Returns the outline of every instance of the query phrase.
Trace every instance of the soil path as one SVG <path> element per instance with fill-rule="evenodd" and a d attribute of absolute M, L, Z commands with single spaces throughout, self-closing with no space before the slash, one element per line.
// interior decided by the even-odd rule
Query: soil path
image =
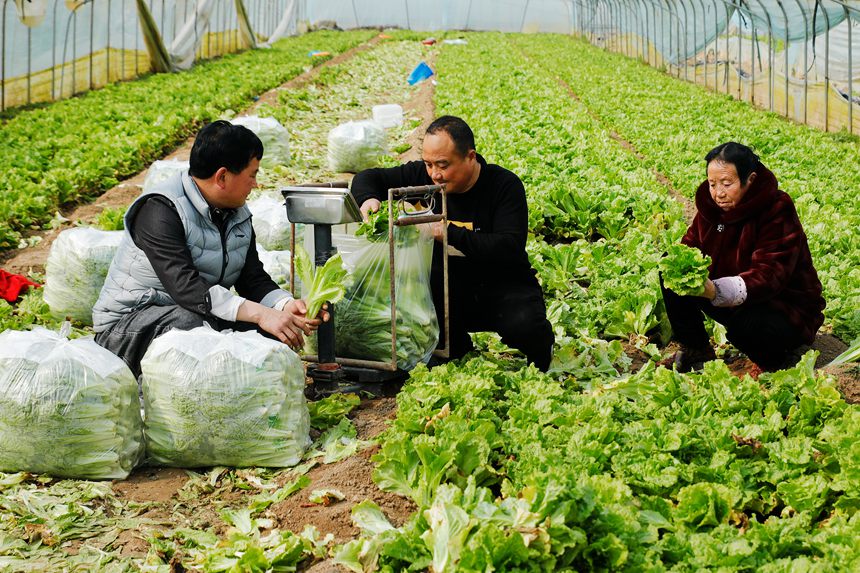
<path fill-rule="evenodd" d="M 350 457 L 335 463 L 315 467 L 306 474 L 311 480 L 309 485 L 283 501 L 274 505 L 264 512 L 263 516 L 273 520 L 274 527 L 299 533 L 309 524 L 316 526 L 322 535 L 332 533 L 337 543 L 343 543 L 357 537 L 360 532 L 352 523 L 351 510 L 353 506 L 367 499 L 374 501 L 394 525 L 401 526 L 416 509 L 411 500 L 398 495 L 381 491 L 372 480 L 373 464 L 371 457 L 379 448 L 374 445 Z M 219 478 L 217 496 L 203 493 L 192 497 L 182 490 L 191 478 L 184 469 L 144 467 L 136 469 L 128 479 L 114 482 L 112 489 L 126 501 L 148 505 L 143 516 L 158 524 L 155 529 L 181 526 L 179 519 L 199 528 L 214 527 L 218 529 L 225 527 L 217 512 L 217 506 L 226 504 L 232 507 L 247 506 L 258 491 L 231 488 Z M 391 397 L 363 401 L 350 415 L 360 440 L 371 440 L 379 435 L 396 415 L 396 399 Z M 151 531 L 127 530 L 122 532 L 117 542 L 124 556 L 144 557 L 149 549 L 147 539 Z M 327 505 L 312 504 L 308 499 L 311 491 L 325 488 L 338 489 L 346 498 Z"/>

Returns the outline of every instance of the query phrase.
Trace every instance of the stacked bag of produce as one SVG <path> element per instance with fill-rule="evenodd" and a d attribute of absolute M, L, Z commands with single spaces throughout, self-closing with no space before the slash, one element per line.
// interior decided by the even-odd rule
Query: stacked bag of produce
<path fill-rule="evenodd" d="M 377 166 L 381 157 L 386 151 L 386 134 L 384 128 L 373 120 L 350 121 L 339 125 L 331 130 L 328 135 L 328 160 L 329 168 L 335 172 L 356 172 L 369 168 Z"/>
<path fill-rule="evenodd" d="M 387 202 L 383 202 L 381 209 L 359 228 L 356 234 L 364 236 L 363 246 L 350 253 L 342 253 L 344 264 L 350 275 L 350 286 L 344 298 L 336 306 L 336 352 L 337 356 L 391 362 L 391 324 L 390 257 L 388 238 L 388 215 Z M 394 229 L 395 254 L 396 342 L 397 363 L 399 368 L 409 370 L 420 362 L 427 362 L 438 342 L 439 328 L 430 286 L 433 239 L 426 225 L 398 227 Z"/>
<path fill-rule="evenodd" d="M 288 219 L 283 200 L 269 195 L 262 195 L 246 203 L 252 215 L 252 223 L 257 242 L 266 249 L 282 251 L 290 248 L 291 225 Z M 297 235 L 303 229 L 303 225 L 297 225 Z"/>
<path fill-rule="evenodd" d="M 255 133 L 260 139 L 264 148 L 264 155 L 260 165 L 265 169 L 269 169 L 277 165 L 288 165 L 290 161 L 289 132 L 279 121 L 272 117 L 243 116 L 233 119 L 231 123 L 244 126 Z"/>
<path fill-rule="evenodd" d="M 144 400 L 147 459 L 151 463 L 182 467 L 195 467 L 216 465 L 284 467 L 298 464 L 309 442 L 309 415 L 304 393 L 305 379 L 303 367 L 297 355 L 285 345 L 252 332 L 218 332 L 206 326 L 188 331 L 171 330 L 155 340 L 142 360 L 142 387 Z"/>
<path fill-rule="evenodd" d="M 270 251 L 265 249 L 258 243 L 257 248 L 258 256 L 265 270 L 279 287 L 289 290 L 290 280 L 290 251 Z"/>
<path fill-rule="evenodd" d="M 83 479 L 125 479 L 142 455 L 142 428 L 137 384 L 131 372 L 123 361 L 88 338 L 69 340 L 67 324 L 59 334 L 39 327 L 29 331 L 6 331 L 0 334 L 0 471 L 10 472 L 23 471 Z"/>
<path fill-rule="evenodd" d="M 122 238 L 124 231 L 104 231 L 94 228 L 80 227 L 61 232 L 52 244 L 46 265 L 46 283 L 44 289 L 44 299 L 55 316 L 59 318 L 68 318 L 92 326 L 92 309 L 99 296 L 112 260 Z"/>
<path fill-rule="evenodd" d="M 156 186 L 168 180 L 176 174 L 188 169 L 189 165 L 189 161 L 171 160 L 156 160 L 150 166 L 143 184 L 143 193 L 148 192 Z"/>

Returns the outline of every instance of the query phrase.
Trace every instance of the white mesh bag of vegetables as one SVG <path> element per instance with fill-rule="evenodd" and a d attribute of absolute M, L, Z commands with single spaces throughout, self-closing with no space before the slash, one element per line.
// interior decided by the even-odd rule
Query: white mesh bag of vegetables
<path fill-rule="evenodd" d="M 189 161 L 174 160 L 157 160 L 152 163 L 149 168 L 143 184 L 143 193 L 149 192 L 154 187 L 166 181 L 176 174 L 188 169 L 189 167 Z"/>
<path fill-rule="evenodd" d="M 278 199 L 269 195 L 262 195 L 246 203 L 252 215 L 252 224 L 257 242 L 268 250 L 288 250 L 290 246 L 291 225 L 286 212 L 283 199 Z M 301 228 L 297 226 L 297 236 Z"/>
<path fill-rule="evenodd" d="M 288 290 L 290 281 L 290 263 L 291 255 L 289 250 L 267 250 L 258 244 L 257 247 L 258 256 L 265 270 L 280 287 Z"/>
<path fill-rule="evenodd" d="M 59 318 L 68 318 L 92 326 L 92 309 L 99 296 L 112 260 L 122 238 L 124 231 L 103 231 L 95 228 L 79 227 L 61 232 L 52 244 L 46 264 L 46 283 L 44 289 L 44 299 L 55 316 Z"/>
<path fill-rule="evenodd" d="M 378 165 L 380 156 L 386 152 L 386 134 L 381 125 L 371 120 L 362 120 L 341 124 L 331 130 L 328 135 L 328 158 L 329 168 L 335 172 L 356 172 Z"/>
<path fill-rule="evenodd" d="M 264 148 L 264 154 L 260 164 L 265 169 L 270 169 L 276 165 L 288 165 L 290 161 L 289 132 L 278 120 L 272 117 L 246 116 L 240 116 L 232 120 L 233 125 L 241 125 L 252 131 L 260 138 Z"/>
<path fill-rule="evenodd" d="M 59 333 L 38 327 L 30 331 L 6 331 L 0 334 L 0 471 L 11 472 L 24 471 L 78 479 L 125 479 L 141 458 L 143 441 L 138 385 L 132 373 L 122 360 L 87 337 L 73 340 L 67 340 L 68 325 Z"/>
<path fill-rule="evenodd" d="M 183 467 L 224 465 L 238 467 L 249 466 L 284 467 L 298 464 L 309 442 L 310 419 L 304 394 L 305 378 L 303 367 L 297 355 L 285 345 L 254 332 L 219 332 L 205 326 L 188 331 L 172 330 L 154 340 L 141 362 L 145 418 L 144 427 L 148 462 Z"/>
<path fill-rule="evenodd" d="M 391 308 L 387 202 L 383 202 L 379 211 L 362 224 L 357 233 L 366 237 L 363 247 L 343 255 L 344 265 L 350 274 L 351 284 L 343 300 L 336 304 L 335 340 L 337 356 L 389 362 L 391 358 Z M 431 293 L 430 280 L 433 246 L 433 238 L 426 225 L 395 227 L 396 354 L 398 367 L 408 371 L 421 362 L 428 362 L 439 340 L 439 327 Z"/>

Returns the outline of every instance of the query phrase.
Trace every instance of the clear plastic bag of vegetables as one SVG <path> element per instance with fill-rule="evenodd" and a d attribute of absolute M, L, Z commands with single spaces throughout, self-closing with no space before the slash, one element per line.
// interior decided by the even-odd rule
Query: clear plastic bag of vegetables
<path fill-rule="evenodd" d="M 337 356 L 387 362 L 391 362 L 391 323 L 390 256 L 388 240 L 388 216 L 387 203 L 383 203 L 382 208 L 360 227 L 356 234 L 364 236 L 364 246 L 351 253 L 343 253 L 344 264 L 351 276 L 351 285 L 342 301 L 336 304 L 335 340 Z M 396 319 L 396 350 L 398 367 L 408 371 L 421 362 L 428 362 L 439 340 L 439 327 L 433 302 L 430 281 L 433 246 L 433 239 L 427 224 L 394 228 Z"/>
<path fill-rule="evenodd" d="M 69 318 L 87 325 L 92 325 L 92 309 L 98 299 L 112 260 L 123 236 L 124 231 L 107 231 L 86 227 L 78 227 L 61 232 L 52 244 L 46 264 L 46 282 L 44 290 L 44 300 L 49 306 L 53 315 L 60 319 Z"/>
<path fill-rule="evenodd" d="M 97 344 L 90 337 L 68 340 L 68 322 L 60 333 L 38 327 L 30 331 L 6 331 L 0 334 L 0 471 L 11 472 L 24 471 L 78 479 L 125 479 L 141 458 L 143 441 L 138 385 L 132 373 L 121 359 Z"/>
<path fill-rule="evenodd" d="M 182 467 L 195 467 L 221 465 L 239 467 L 255 466 L 272 467 L 288 467 L 298 463 L 309 443 L 310 420 L 304 393 L 305 375 L 303 366 L 297 355 L 286 345 L 253 332 L 220 332 L 205 326 L 186 331 L 172 330 L 155 339 L 142 360 L 142 386 L 145 416 L 144 428 L 148 463 Z"/>
<path fill-rule="evenodd" d="M 284 201 L 271 195 L 262 195 L 246 203 L 252 215 L 252 223 L 257 242 L 268 250 L 286 250 L 290 249 L 291 227 L 284 205 Z M 298 225 L 297 234 L 301 232 L 303 225 Z"/>
<path fill-rule="evenodd" d="M 188 160 L 180 160 L 173 159 L 169 160 L 157 160 L 152 163 L 148 169 L 143 185 L 142 192 L 147 193 L 157 186 L 165 182 L 178 173 L 188 169 L 190 164 Z"/>
<path fill-rule="evenodd" d="M 274 117 L 263 117 L 253 115 L 236 117 L 232 120 L 231 124 L 244 126 L 256 134 L 262 142 L 264 149 L 264 154 L 259 166 L 265 169 L 269 169 L 277 165 L 288 165 L 290 161 L 290 138 L 288 130 Z"/>
<path fill-rule="evenodd" d="M 363 120 L 361 121 L 352 121 L 338 125 L 328 133 L 328 160 L 329 168 L 335 172 L 356 172 L 369 168 L 377 166 L 380 158 L 386 151 L 386 134 L 384 128 L 373 120 Z"/>
<path fill-rule="evenodd" d="M 257 243 L 257 248 L 258 256 L 265 270 L 276 284 L 282 288 L 289 289 L 290 283 L 290 263 L 291 255 L 289 250 L 267 250 Z"/>

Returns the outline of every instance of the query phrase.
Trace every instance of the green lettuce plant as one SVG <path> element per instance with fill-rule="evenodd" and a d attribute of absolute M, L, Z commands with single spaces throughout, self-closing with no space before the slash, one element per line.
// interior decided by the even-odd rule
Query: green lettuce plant
<path fill-rule="evenodd" d="M 670 245 L 666 255 L 660 261 L 659 266 L 665 286 L 677 294 L 684 296 L 701 296 L 704 292 L 706 282 L 708 278 L 708 270 L 712 259 L 697 249 L 681 244 Z"/>

